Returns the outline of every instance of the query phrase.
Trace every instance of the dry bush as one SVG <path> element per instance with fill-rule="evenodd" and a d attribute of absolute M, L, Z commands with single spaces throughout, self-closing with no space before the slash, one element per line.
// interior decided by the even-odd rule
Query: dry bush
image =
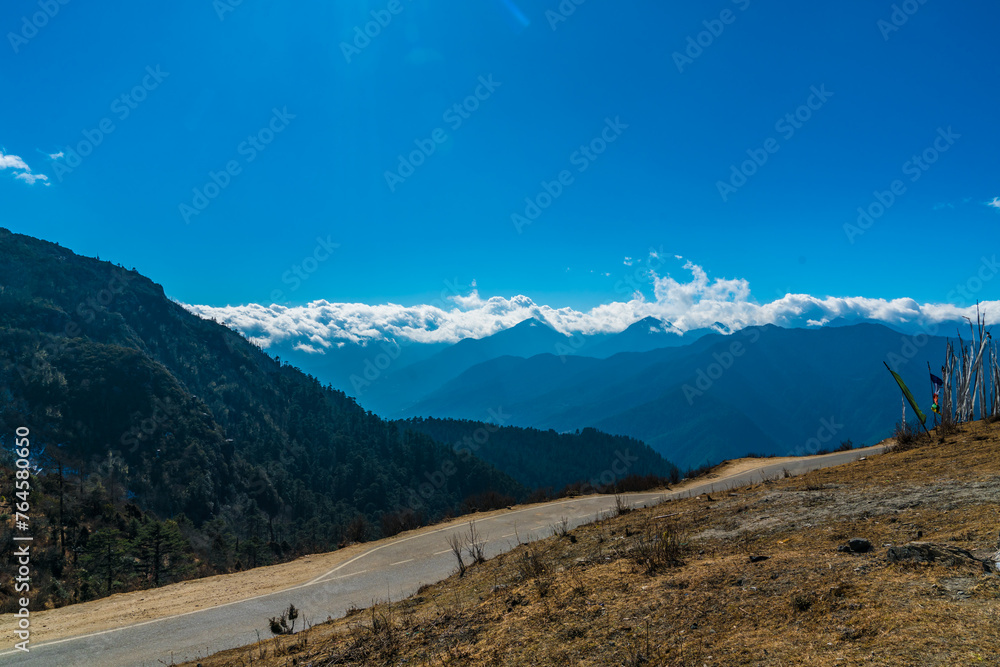
<path fill-rule="evenodd" d="M 616 517 L 625 515 L 632 511 L 633 509 L 624 495 L 620 494 L 615 494 L 615 505 L 612 515 Z"/>
<path fill-rule="evenodd" d="M 953 419 L 945 417 L 936 429 L 936 432 L 939 437 L 943 438 L 958 434 L 960 430 L 957 423 Z"/>
<path fill-rule="evenodd" d="M 465 575 L 466 571 L 466 565 L 462 556 L 462 553 L 464 549 L 464 540 L 462 535 L 456 532 L 450 534 L 447 539 L 448 544 L 456 558 L 458 563 L 460 577 Z"/>
<path fill-rule="evenodd" d="M 298 610 L 291 603 L 288 608 L 284 610 L 281 616 L 269 618 L 269 624 L 272 634 L 277 635 L 289 635 L 294 633 L 295 622 L 298 617 Z"/>
<path fill-rule="evenodd" d="M 895 443 L 891 446 L 890 450 L 896 452 L 907 451 L 917 447 L 920 443 L 921 429 L 911 422 L 904 424 L 897 423 L 892 437 L 895 439 Z"/>
<path fill-rule="evenodd" d="M 322 665 L 352 664 L 359 665 L 380 665 L 391 664 L 400 650 L 402 637 L 409 628 L 399 624 L 394 620 L 392 607 L 376 605 L 370 608 L 369 615 L 370 620 L 367 624 L 363 621 L 351 625 L 344 641 L 340 641 L 330 644 L 331 651 L 323 656 L 328 660 Z"/>
<path fill-rule="evenodd" d="M 465 537 L 466 541 L 466 548 L 474 564 L 481 564 L 486 562 L 485 552 L 486 538 L 479 533 L 474 522 L 470 522 L 468 532 Z"/>
<path fill-rule="evenodd" d="M 638 534 L 628 555 L 636 563 L 644 568 L 648 575 L 664 569 L 680 566 L 684 564 L 683 560 L 684 544 L 680 532 L 672 525 L 659 526 L 648 522 Z"/>
<path fill-rule="evenodd" d="M 546 575 L 549 569 L 542 557 L 540 550 L 531 546 L 526 546 L 517 556 L 515 562 L 518 573 L 522 580 L 530 580 Z"/>

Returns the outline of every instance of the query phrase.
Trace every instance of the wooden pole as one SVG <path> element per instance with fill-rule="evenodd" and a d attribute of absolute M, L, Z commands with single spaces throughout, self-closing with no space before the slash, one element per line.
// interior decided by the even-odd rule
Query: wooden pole
<path fill-rule="evenodd" d="M 924 422 L 920 421 L 918 416 L 918 421 L 923 429 L 927 434 L 929 439 L 932 439 L 932 437 Z M 905 393 L 903 393 L 903 387 L 898 383 L 902 380 L 896 382 L 897 383 L 903 396 L 904 408 L 903 406 L 904 416 L 905 420 Z M 886 362 L 883 363 L 887 370 L 893 375 L 895 381 L 895 376 L 891 370 Z"/>

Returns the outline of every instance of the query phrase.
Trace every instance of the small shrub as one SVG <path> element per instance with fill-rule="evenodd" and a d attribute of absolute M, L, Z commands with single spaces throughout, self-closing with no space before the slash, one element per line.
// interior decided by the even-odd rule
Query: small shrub
<path fill-rule="evenodd" d="M 485 552 L 486 538 L 479 533 L 474 522 L 470 522 L 468 532 L 466 535 L 466 548 L 469 555 L 475 564 L 480 564 L 486 562 Z"/>
<path fill-rule="evenodd" d="M 539 488 L 533 491 L 527 498 L 525 502 L 529 504 L 544 502 L 553 499 L 557 497 L 552 488 L 553 487 L 545 487 L 543 488 Z"/>
<path fill-rule="evenodd" d="M 672 467 L 670 477 L 663 477 L 653 474 L 643 475 L 633 474 L 623 477 L 612 484 L 598 489 L 602 493 L 625 493 L 642 492 L 652 489 L 669 487 L 670 484 L 678 481 L 675 476 L 679 478 L 679 471 Z"/>
<path fill-rule="evenodd" d="M 292 603 L 279 617 L 271 617 L 269 620 L 270 629 L 273 635 L 289 635 L 294 633 L 295 620 L 298 618 L 298 611 Z"/>
<path fill-rule="evenodd" d="M 952 419 L 945 417 L 936 429 L 938 436 L 942 438 L 958 434 L 959 430 L 957 423 Z"/>
<path fill-rule="evenodd" d="M 613 512 L 613 516 L 622 516 L 629 513 L 633 509 L 624 495 L 620 494 L 615 494 L 615 506 Z"/>
<path fill-rule="evenodd" d="M 476 512 L 483 512 L 506 508 L 516 504 L 516 499 L 511 496 L 499 493 L 492 490 L 484 492 L 466 497 L 463 501 L 463 513 L 468 514 Z"/>
<path fill-rule="evenodd" d="M 696 468 L 688 468 L 688 469 L 684 476 L 685 479 L 694 479 L 706 475 L 713 469 L 713 465 L 709 462 L 707 462 Z"/>
<path fill-rule="evenodd" d="M 460 577 L 463 577 L 466 572 L 466 565 L 463 560 L 462 553 L 464 549 L 464 540 L 462 535 L 456 532 L 449 534 L 447 540 L 448 544 L 456 558 L 458 563 Z"/>
<path fill-rule="evenodd" d="M 906 451 L 915 448 L 919 443 L 921 431 L 914 423 L 910 422 L 903 424 L 897 423 L 893 435 L 896 443 L 891 447 L 891 451 Z"/>
<path fill-rule="evenodd" d="M 806 612 L 813 606 L 814 602 L 813 596 L 805 593 L 796 593 L 792 595 L 791 600 L 793 608 L 800 612 Z"/>
<path fill-rule="evenodd" d="M 360 543 L 366 541 L 369 530 L 369 525 L 365 516 L 361 514 L 357 514 L 354 518 L 348 525 L 345 530 L 344 536 L 348 543 Z"/>
<path fill-rule="evenodd" d="M 396 512 L 383 514 L 380 519 L 383 537 L 390 537 L 405 531 L 421 527 L 426 523 L 423 513 L 414 512 L 412 509 L 407 508 Z"/>
<path fill-rule="evenodd" d="M 672 526 L 658 527 L 649 522 L 638 536 L 632 549 L 629 554 L 633 561 L 642 566 L 648 575 L 660 570 L 683 565 L 682 557 L 684 549 L 680 533 Z"/>
<path fill-rule="evenodd" d="M 546 597 L 551 590 L 552 586 L 552 580 L 548 577 L 537 577 L 533 582 L 537 592 L 538 592 L 540 598 Z"/>
<path fill-rule="evenodd" d="M 515 562 L 519 574 L 522 579 L 534 579 L 544 576 L 548 571 L 548 567 L 542 558 L 541 552 L 533 547 L 528 546 L 518 555 Z"/>

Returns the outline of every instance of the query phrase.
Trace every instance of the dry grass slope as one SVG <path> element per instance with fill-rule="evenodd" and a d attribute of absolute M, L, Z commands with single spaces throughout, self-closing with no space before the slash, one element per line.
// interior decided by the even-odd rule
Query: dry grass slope
<path fill-rule="evenodd" d="M 963 549 L 982 559 L 993 555 L 1000 546 L 1000 424 L 977 423 L 929 443 L 800 477 L 764 483 L 710 499 L 704 496 L 623 514 L 512 551 L 424 589 L 407 601 L 381 605 L 300 633 L 202 659 L 202 666 L 451 665 L 648 665 L 679 666 L 1000 665 L 1000 577 L 972 559 L 943 563 L 889 562 L 888 547 L 920 540 Z M 869 553 L 845 553 L 837 549 L 853 537 L 867 538 L 875 548 Z"/>

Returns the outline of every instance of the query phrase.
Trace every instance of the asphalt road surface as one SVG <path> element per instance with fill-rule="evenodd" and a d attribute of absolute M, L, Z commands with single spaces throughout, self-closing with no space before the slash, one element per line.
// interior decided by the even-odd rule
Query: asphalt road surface
<path fill-rule="evenodd" d="M 131 625 L 123 618 L 121 627 L 103 632 L 58 640 L 32 646 L 29 654 L 13 649 L 0 652 L 0 664 L 62 667 L 98 665 L 102 667 L 162 666 L 202 658 L 219 651 L 245 645 L 270 636 L 265 619 L 278 615 L 291 603 L 301 610 L 299 618 L 315 623 L 342 616 L 352 607 L 365 608 L 374 601 L 399 600 L 414 594 L 421 585 L 441 581 L 457 571 L 457 562 L 446 541 L 451 533 L 469 531 L 466 523 L 372 543 L 371 548 L 310 582 L 272 594 Z M 614 496 L 586 496 L 518 509 L 475 521 L 476 528 L 487 541 L 485 552 L 488 558 L 512 549 L 517 543 L 551 536 L 554 526 L 566 518 L 570 528 L 592 521 L 599 515 L 615 508 Z M 879 447 L 768 465 L 763 458 L 761 467 L 721 479 L 707 481 L 677 493 L 668 492 L 627 494 L 631 506 L 649 506 L 674 498 L 728 489 L 782 476 L 786 469 L 793 475 L 846 463 L 883 450 Z"/>

